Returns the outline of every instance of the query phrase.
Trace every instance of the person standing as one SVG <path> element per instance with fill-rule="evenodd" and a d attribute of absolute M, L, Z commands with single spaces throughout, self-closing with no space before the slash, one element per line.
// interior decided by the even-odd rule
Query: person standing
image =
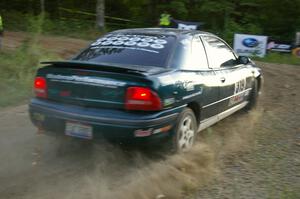
<path fill-rule="evenodd" d="M 2 43 L 4 31 L 2 18 L 0 13 L 0 50 L 2 47 Z"/>
<path fill-rule="evenodd" d="M 166 12 L 165 12 L 161 14 L 159 22 L 159 26 L 162 27 L 169 27 L 171 23 L 171 15 Z"/>

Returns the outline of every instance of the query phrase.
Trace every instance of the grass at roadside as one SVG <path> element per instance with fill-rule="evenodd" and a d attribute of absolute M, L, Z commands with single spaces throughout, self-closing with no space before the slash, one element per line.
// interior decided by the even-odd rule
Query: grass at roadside
<path fill-rule="evenodd" d="M 292 54 L 276 53 L 272 52 L 274 53 L 269 53 L 263 58 L 259 58 L 257 57 L 253 59 L 261 62 L 276 63 L 283 64 L 296 65 L 300 65 L 300 58 L 293 55 Z"/>
<path fill-rule="evenodd" d="M 2 107 L 19 104 L 23 102 L 31 96 L 32 91 L 31 91 L 33 79 L 37 68 L 38 68 L 40 60 L 43 59 L 44 60 L 52 56 L 42 51 L 40 48 L 29 41 L 26 41 L 21 47 L 14 51 L 9 51 L 1 50 L 0 53 L 0 108 Z"/>
<path fill-rule="evenodd" d="M 26 13 L 12 12 L 4 12 L 2 16 L 5 21 L 5 30 L 12 31 L 18 31 L 35 33 L 38 31 L 44 35 L 53 35 L 70 37 L 90 40 L 95 38 L 105 33 L 98 30 L 95 26 L 95 22 L 90 20 L 79 19 L 66 19 L 68 18 L 53 19 L 46 15 L 41 19 L 41 15 L 36 16 L 31 14 Z M 108 31 L 111 29 L 109 28 L 106 30 Z"/>

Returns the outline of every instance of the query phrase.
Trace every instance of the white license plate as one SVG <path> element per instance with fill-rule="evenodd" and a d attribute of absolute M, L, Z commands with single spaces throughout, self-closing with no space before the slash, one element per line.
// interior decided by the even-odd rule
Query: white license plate
<path fill-rule="evenodd" d="M 66 122 L 65 133 L 66 135 L 76 137 L 87 139 L 91 139 L 93 138 L 92 127 L 93 126 L 81 124 L 73 122 Z"/>

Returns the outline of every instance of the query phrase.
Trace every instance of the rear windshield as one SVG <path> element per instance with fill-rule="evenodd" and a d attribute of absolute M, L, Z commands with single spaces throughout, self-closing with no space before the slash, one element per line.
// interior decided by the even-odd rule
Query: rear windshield
<path fill-rule="evenodd" d="M 163 35 L 130 34 L 109 34 L 99 39 L 93 43 L 85 50 L 76 57 L 73 60 L 87 61 L 99 63 L 109 63 L 131 65 L 153 66 L 160 67 L 166 67 L 168 57 L 171 51 L 172 47 L 175 42 L 175 36 Z"/>

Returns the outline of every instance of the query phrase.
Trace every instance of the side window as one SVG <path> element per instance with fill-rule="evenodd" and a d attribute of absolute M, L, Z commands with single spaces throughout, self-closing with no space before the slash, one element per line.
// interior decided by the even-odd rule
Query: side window
<path fill-rule="evenodd" d="M 199 36 L 195 36 L 192 41 L 192 45 L 190 61 L 190 67 L 196 70 L 203 69 L 208 69 L 208 64 L 205 50 L 202 42 Z"/>
<path fill-rule="evenodd" d="M 171 60 L 171 67 L 187 70 L 189 65 L 189 61 L 191 53 L 192 38 L 191 36 L 187 36 L 187 37 L 182 38 L 178 43 L 175 49 L 174 55 L 173 56 Z"/>
<path fill-rule="evenodd" d="M 236 65 L 237 61 L 235 56 L 233 52 L 224 42 L 217 38 L 212 36 L 204 36 L 202 37 L 204 42 L 208 58 L 209 66 L 211 68 L 229 67 L 232 66 Z"/>
<path fill-rule="evenodd" d="M 195 36 L 195 37 L 190 36 L 181 40 L 178 45 L 176 49 L 175 54 L 172 61 L 172 65 L 178 68 L 185 70 L 189 70 L 193 71 L 198 70 L 205 70 L 209 69 L 208 67 L 208 63 L 204 47 L 200 37 L 199 36 Z"/>

